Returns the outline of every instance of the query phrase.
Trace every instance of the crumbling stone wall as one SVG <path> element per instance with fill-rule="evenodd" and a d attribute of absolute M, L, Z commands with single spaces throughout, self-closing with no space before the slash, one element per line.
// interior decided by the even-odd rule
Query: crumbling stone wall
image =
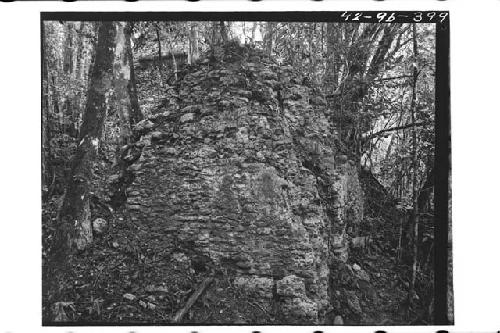
<path fill-rule="evenodd" d="M 325 116 L 327 111 L 324 97 L 307 85 L 291 66 L 280 66 L 258 51 L 233 45 L 225 47 L 226 56 L 217 62 L 204 61 L 194 67 L 167 93 L 165 106 L 153 117 L 138 124 L 134 130 L 138 140 L 123 157 L 129 159 L 126 207 L 131 221 L 156 234 L 165 248 L 189 248 L 206 257 L 210 264 L 235 275 L 234 284 L 270 302 L 279 302 L 281 314 L 288 323 L 317 323 L 330 305 L 329 290 L 329 267 L 335 260 L 347 260 L 347 226 L 358 224 L 362 217 L 362 193 L 354 164 L 335 149 L 333 133 Z"/>

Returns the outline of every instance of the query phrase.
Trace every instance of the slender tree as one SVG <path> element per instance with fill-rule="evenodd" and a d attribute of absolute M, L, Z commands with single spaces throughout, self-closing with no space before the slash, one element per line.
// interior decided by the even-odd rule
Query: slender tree
<path fill-rule="evenodd" d="M 42 63 L 42 76 L 43 80 L 42 89 L 43 98 L 42 113 L 42 185 L 43 194 L 47 194 L 50 171 L 51 159 L 51 149 L 50 142 L 51 138 L 50 123 L 50 94 L 48 72 L 49 70 L 47 60 L 47 45 L 46 38 L 47 40 L 45 25 L 44 23 L 42 26 L 42 48 L 43 52 Z"/>
<path fill-rule="evenodd" d="M 334 23 L 326 23 L 327 36 L 326 57 L 326 67 L 324 79 L 325 85 L 324 84 L 326 94 L 331 94 L 336 91 L 338 80 L 338 76 L 337 65 L 339 62 L 339 54 L 335 51 L 335 47 L 337 43 L 335 34 Z"/>
<path fill-rule="evenodd" d="M 85 52 L 85 44 L 84 46 L 85 34 L 86 22 L 80 22 L 78 31 L 77 36 L 77 43 L 76 47 L 77 51 L 76 53 L 75 72 L 75 78 L 77 79 L 81 79 L 83 70 L 83 64 Z"/>
<path fill-rule="evenodd" d="M 273 40 L 274 36 L 275 24 L 274 22 L 267 22 L 265 30 L 264 41 L 266 51 L 268 55 L 272 55 L 273 45 Z"/>
<path fill-rule="evenodd" d="M 255 42 L 256 29 L 258 24 L 257 22 L 253 22 L 251 33 L 251 43 L 254 44 Z"/>
<path fill-rule="evenodd" d="M 164 85 L 163 80 L 163 74 L 162 76 L 163 70 L 162 52 L 161 43 L 161 34 L 160 23 L 155 21 L 154 26 L 155 30 L 157 39 L 158 51 L 158 68 L 160 80 L 161 87 L 165 86 Z"/>
<path fill-rule="evenodd" d="M 315 70 L 316 64 L 316 43 L 314 40 L 315 35 L 316 31 L 316 23 L 310 23 L 309 26 L 309 38 L 308 42 L 309 46 L 309 71 L 312 76 L 313 81 L 315 82 L 316 80 Z"/>
<path fill-rule="evenodd" d="M 85 111 L 75 154 L 71 161 L 71 168 L 58 218 L 57 233 L 54 247 L 56 260 L 63 260 L 66 255 L 76 249 L 81 250 L 85 249 L 92 241 L 91 217 L 89 200 L 92 178 L 92 171 L 99 147 L 104 120 L 110 106 L 109 100 L 113 87 L 113 65 L 116 30 L 113 22 L 102 22 L 98 28 L 98 41 L 96 47 L 95 63 L 90 74 L 90 80 Z"/>
<path fill-rule="evenodd" d="M 133 27 L 133 22 L 127 22 L 124 32 L 126 52 L 126 55 L 129 66 L 130 74 L 130 78 L 127 87 L 128 92 L 130 99 L 131 108 L 130 117 L 130 122 L 132 126 L 143 119 L 143 115 L 140 109 L 138 98 L 138 93 L 136 83 L 136 78 L 134 66 L 134 61 L 133 52 L 131 44 L 131 37 L 134 26 Z"/>
<path fill-rule="evenodd" d="M 120 129 L 121 145 L 125 145 L 128 144 L 132 134 L 131 131 L 131 121 L 132 105 L 129 91 L 131 76 L 131 68 L 134 64 L 130 62 L 130 54 L 129 50 L 130 40 L 129 41 L 130 35 L 125 32 L 125 22 L 116 22 L 116 41 L 114 65 L 114 95 L 116 103 L 116 109 L 119 115 L 120 121 Z"/>
<path fill-rule="evenodd" d="M 72 75 L 72 80 L 79 83 L 80 86 L 84 86 L 80 83 L 85 82 L 84 66 L 85 56 L 85 36 L 86 22 L 79 22 L 78 30 L 75 30 L 75 34 L 74 67 Z M 75 90 L 69 101 L 69 107 L 71 112 L 70 117 L 70 129 L 73 135 L 77 136 L 79 125 L 79 121 L 81 117 L 82 103 L 84 88 L 80 88 Z"/>
<path fill-rule="evenodd" d="M 172 71 L 174 75 L 175 80 L 179 79 L 178 78 L 177 73 L 178 75 L 178 68 L 176 59 L 173 48 L 172 49 L 172 44 L 170 31 L 171 27 L 169 27 L 169 29 L 167 31 L 167 44 L 166 42 L 167 48 L 167 52 L 171 55 L 172 61 Z M 188 56 L 189 58 L 190 51 L 189 49 L 188 52 Z M 188 46 L 190 46 L 189 44 L 188 42 Z M 188 62 L 189 64 L 189 60 L 188 58 Z"/>
<path fill-rule="evenodd" d="M 419 214 L 417 177 L 418 169 L 417 140 L 417 128 L 413 126 L 412 137 L 412 158 L 413 162 L 412 185 L 412 193 L 413 209 L 412 213 L 413 249 L 412 253 L 413 257 L 411 281 L 410 281 L 408 297 L 410 308 L 413 306 L 413 296 L 415 289 L 415 284 L 417 272 L 418 245 Z M 411 117 L 412 123 L 415 123 L 417 107 L 417 95 L 418 63 L 418 48 L 417 41 L 416 24 L 412 23 L 413 41 L 413 54 L 414 58 L 413 63 L 412 93 L 411 106 Z"/>
<path fill-rule="evenodd" d="M 188 64 L 191 64 L 195 62 L 199 58 L 198 33 L 198 27 L 196 23 L 192 22 L 191 24 L 190 22 L 189 33 L 189 41 Z"/>
<path fill-rule="evenodd" d="M 422 186 L 419 191 L 418 202 L 418 212 L 424 212 L 428 211 L 430 207 L 429 202 L 433 189 L 434 185 L 434 165 L 429 165 L 427 168 L 426 178 Z M 432 163 L 432 158 L 430 160 L 428 164 Z"/>
<path fill-rule="evenodd" d="M 228 41 L 229 37 L 228 32 L 228 28 L 223 20 L 219 22 L 220 31 L 220 35 L 223 43 L 225 43 Z"/>
<path fill-rule="evenodd" d="M 65 73 L 69 74 L 73 73 L 74 65 L 73 53 L 74 36 L 73 32 L 74 28 L 73 23 L 69 22 L 64 23 L 65 31 L 65 40 L 64 44 L 63 63 L 63 68 Z"/>

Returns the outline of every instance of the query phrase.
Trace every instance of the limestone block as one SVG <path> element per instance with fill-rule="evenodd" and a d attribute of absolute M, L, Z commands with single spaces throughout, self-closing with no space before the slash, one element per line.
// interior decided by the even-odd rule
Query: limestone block
<path fill-rule="evenodd" d="M 103 234 L 106 229 L 108 224 L 106 220 L 102 218 L 96 218 L 93 222 L 92 224 L 93 230 L 96 234 Z"/>
<path fill-rule="evenodd" d="M 272 299 L 273 280 L 271 278 L 261 277 L 251 276 L 253 277 L 240 277 L 235 277 L 234 284 L 235 286 L 241 288 L 247 292 L 261 298 Z"/>
<path fill-rule="evenodd" d="M 318 313 L 317 304 L 306 298 L 295 297 L 293 298 L 285 299 L 281 306 L 281 311 L 283 315 L 287 318 L 287 323 L 293 323 L 316 322 L 318 318 Z"/>
<path fill-rule="evenodd" d="M 187 113 L 185 114 L 180 117 L 180 121 L 181 123 L 185 123 L 191 121 L 195 120 L 194 119 L 194 113 Z"/>
<path fill-rule="evenodd" d="M 305 287 L 304 280 L 294 275 L 289 275 L 282 279 L 277 282 L 277 294 L 281 296 L 292 297 L 301 296 L 305 295 Z"/>
<path fill-rule="evenodd" d="M 347 304 L 350 310 L 357 314 L 362 314 L 362 310 L 360 304 L 359 299 L 354 291 L 346 291 L 346 296 Z"/>

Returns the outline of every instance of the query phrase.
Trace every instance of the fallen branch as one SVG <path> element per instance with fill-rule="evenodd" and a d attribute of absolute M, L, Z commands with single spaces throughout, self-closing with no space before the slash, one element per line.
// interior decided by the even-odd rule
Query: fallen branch
<path fill-rule="evenodd" d="M 184 316 L 194 304 L 196 301 L 210 284 L 213 280 L 213 277 L 209 277 L 204 280 L 203 281 L 196 291 L 192 294 L 183 308 L 178 311 L 174 317 L 173 322 L 173 323 L 177 323 L 181 321 Z"/>

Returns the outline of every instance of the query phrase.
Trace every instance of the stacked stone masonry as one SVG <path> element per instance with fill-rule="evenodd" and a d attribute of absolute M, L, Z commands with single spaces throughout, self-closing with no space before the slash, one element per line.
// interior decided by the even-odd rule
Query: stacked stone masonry
<path fill-rule="evenodd" d="M 292 322 L 318 323 L 330 304 L 328 290 L 330 265 L 337 260 L 347 260 L 347 231 L 362 220 L 362 194 L 355 165 L 335 149 L 333 133 L 325 115 L 328 111 L 323 97 L 312 88 L 302 84 L 302 78 L 289 66 L 279 66 L 260 52 L 236 47 L 239 57 L 216 63 L 205 61 L 196 66 L 168 91 L 165 106 L 154 116 L 138 124 L 134 130 L 138 139 L 133 148 L 140 151 L 140 157 L 127 167 L 133 175 L 133 182 L 128 186 L 126 208 L 132 221 L 155 233 L 165 248 L 185 245 L 209 258 L 215 267 L 220 267 L 234 275 L 234 284 L 268 302 L 279 302 L 282 315 Z"/>

